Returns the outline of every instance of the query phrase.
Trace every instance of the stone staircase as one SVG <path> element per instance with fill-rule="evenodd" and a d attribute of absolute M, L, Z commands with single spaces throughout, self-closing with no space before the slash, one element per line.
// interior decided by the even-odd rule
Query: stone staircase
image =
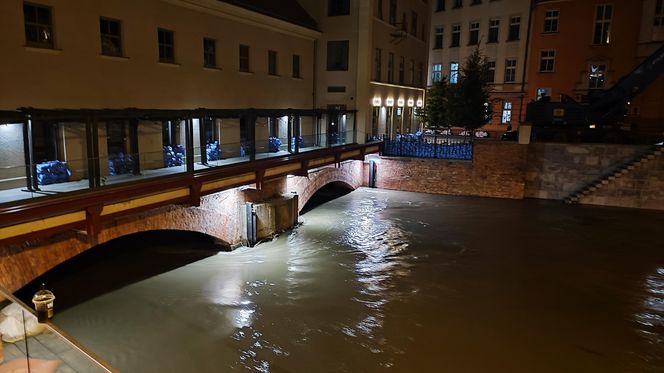
<path fill-rule="evenodd" d="M 627 174 L 660 156 L 664 153 L 664 148 L 660 145 L 652 147 L 641 156 L 634 160 L 626 163 L 621 166 L 613 172 L 608 174 L 601 178 L 589 184 L 578 191 L 567 197 L 564 201 L 569 204 L 579 204 L 583 198 L 591 195 L 601 188 L 604 188 L 612 183 L 617 179 L 622 177 Z"/>

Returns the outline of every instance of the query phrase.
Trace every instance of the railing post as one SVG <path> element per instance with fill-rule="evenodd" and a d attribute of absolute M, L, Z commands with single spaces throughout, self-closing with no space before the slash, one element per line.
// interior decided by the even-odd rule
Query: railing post
<path fill-rule="evenodd" d="M 206 165 L 208 164 L 207 153 L 207 143 L 206 130 L 205 132 L 206 127 L 205 123 L 206 119 L 206 115 L 202 115 L 199 119 L 199 141 L 201 149 L 200 148 L 201 156 L 201 164 Z"/>
<path fill-rule="evenodd" d="M 185 120 L 185 146 L 186 168 L 186 172 L 194 172 L 194 158 L 193 135 L 193 126 L 192 119 L 188 117 Z"/>
<path fill-rule="evenodd" d="M 36 175 L 36 165 L 34 162 L 34 152 L 32 132 L 32 120 L 29 115 L 24 121 L 23 126 L 24 153 L 24 157 L 26 172 L 26 186 L 28 191 L 38 191 L 38 181 Z"/>
<path fill-rule="evenodd" d="M 93 113 L 89 113 L 86 118 L 86 145 L 88 157 L 88 171 L 89 187 L 93 188 L 101 186 L 100 163 L 99 144 L 98 123 L 96 119 L 96 115 Z"/>

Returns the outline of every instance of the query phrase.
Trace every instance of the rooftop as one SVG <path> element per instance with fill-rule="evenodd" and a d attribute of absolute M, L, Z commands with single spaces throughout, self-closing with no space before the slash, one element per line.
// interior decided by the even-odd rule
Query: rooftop
<path fill-rule="evenodd" d="M 296 0 L 282 0 L 278 1 L 270 0 L 219 0 L 227 3 L 279 19 L 311 29 L 317 30 L 317 26 L 316 22 L 304 9 Z"/>

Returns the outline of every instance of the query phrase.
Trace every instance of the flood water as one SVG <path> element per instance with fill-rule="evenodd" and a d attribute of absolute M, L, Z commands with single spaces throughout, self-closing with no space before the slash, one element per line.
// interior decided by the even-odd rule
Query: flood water
<path fill-rule="evenodd" d="M 121 288 L 58 313 L 54 322 L 123 372 L 213 372 L 236 371 L 285 372 L 664 372 L 664 213 L 566 205 L 559 202 L 522 201 L 453 197 L 370 189 L 360 189 L 305 213 L 302 226 L 270 243 L 219 254 Z"/>

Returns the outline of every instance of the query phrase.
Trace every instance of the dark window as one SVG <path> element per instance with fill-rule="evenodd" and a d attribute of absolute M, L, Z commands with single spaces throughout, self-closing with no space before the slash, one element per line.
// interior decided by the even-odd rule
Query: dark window
<path fill-rule="evenodd" d="M 121 26 L 119 21 L 101 17 L 100 20 L 101 53 L 104 55 L 115 56 L 122 56 Z"/>
<path fill-rule="evenodd" d="M 388 15 L 389 19 L 389 23 L 393 25 L 396 25 L 397 2 L 396 0 L 395 0 L 389 0 L 389 11 Z"/>
<path fill-rule="evenodd" d="M 664 26 L 664 0 L 656 0 L 655 8 L 654 25 L 655 26 Z"/>
<path fill-rule="evenodd" d="M 508 37 L 508 41 L 512 41 L 519 40 L 520 34 L 520 16 L 512 16 L 510 19 L 509 32 Z"/>
<path fill-rule="evenodd" d="M 446 0 L 437 0 L 436 5 L 436 12 L 445 11 L 445 4 Z"/>
<path fill-rule="evenodd" d="M 459 47 L 460 43 L 461 27 L 461 25 L 453 25 L 452 28 L 452 34 L 450 47 Z"/>
<path fill-rule="evenodd" d="M 300 56 L 298 55 L 293 55 L 292 66 L 292 76 L 295 78 L 301 78 L 300 65 Z"/>
<path fill-rule="evenodd" d="M 411 33 L 413 36 L 417 36 L 418 26 L 417 28 L 418 16 L 416 12 L 412 12 L 411 15 Z"/>
<path fill-rule="evenodd" d="M 540 63 L 539 72 L 554 72 L 555 56 L 555 50 L 542 50 L 540 54 Z"/>
<path fill-rule="evenodd" d="M 327 71 L 348 71 L 349 40 L 343 40 L 341 41 L 328 41 L 327 46 Z"/>
<path fill-rule="evenodd" d="M 250 63 L 249 46 L 245 45 L 240 45 L 239 48 L 239 71 L 245 72 L 249 72 L 250 70 Z"/>
<path fill-rule="evenodd" d="M 553 32 L 557 32 L 558 30 L 559 12 L 558 10 L 547 10 L 545 13 L 544 25 L 544 29 L 543 32 L 548 33 Z"/>
<path fill-rule="evenodd" d="M 461 0 L 454 0 L 453 7 L 454 8 L 461 8 L 463 5 L 463 1 Z"/>
<path fill-rule="evenodd" d="M 377 17 L 382 20 L 383 18 L 383 1 L 381 0 L 376 0 L 376 17 Z"/>
<path fill-rule="evenodd" d="M 418 86 L 422 86 L 423 84 L 424 71 L 424 67 L 423 63 L 419 63 L 418 68 Z"/>
<path fill-rule="evenodd" d="M 350 15 L 350 0 L 328 0 L 328 16 L 335 16 Z"/>
<path fill-rule="evenodd" d="M 516 59 L 507 59 L 505 63 L 505 67 L 504 82 L 507 83 L 515 82 L 516 78 Z"/>
<path fill-rule="evenodd" d="M 275 51 L 269 50 L 268 53 L 268 74 L 271 75 L 277 75 L 277 52 Z"/>
<path fill-rule="evenodd" d="M 500 19 L 492 19 L 489 24 L 488 43 L 497 43 L 499 38 Z"/>
<path fill-rule="evenodd" d="M 472 22 L 470 23 L 469 32 L 469 40 L 468 44 L 471 45 L 478 45 L 479 43 L 479 31 L 480 23 L 478 22 Z"/>
<path fill-rule="evenodd" d="M 381 81 L 382 75 L 381 67 L 382 61 L 382 51 L 379 47 L 375 49 L 374 60 L 374 81 Z"/>
<path fill-rule="evenodd" d="M 443 36 L 443 31 L 444 31 L 443 27 L 436 27 L 435 29 L 434 48 L 435 49 L 439 49 L 443 48 L 443 41 L 444 43 Z"/>
<path fill-rule="evenodd" d="M 212 68 L 216 68 L 216 40 L 209 38 L 203 38 L 203 53 L 204 67 Z"/>
<path fill-rule="evenodd" d="M 405 59 L 403 56 L 400 58 L 399 69 L 399 84 L 404 84 L 405 74 Z"/>
<path fill-rule="evenodd" d="M 170 63 L 174 63 L 175 60 L 174 55 L 174 32 L 169 30 L 162 29 L 158 29 L 158 36 L 159 58 L 160 62 Z"/>
<path fill-rule="evenodd" d="M 410 64 L 410 69 L 409 67 L 411 80 L 411 85 L 415 86 L 415 64 L 414 60 L 411 59 Z"/>
<path fill-rule="evenodd" d="M 26 43 L 27 45 L 32 46 L 50 48 L 54 48 L 53 33 L 52 12 L 50 7 L 24 3 L 23 6 Z"/>
<path fill-rule="evenodd" d="M 593 44 L 600 45 L 604 45 L 609 44 L 610 40 L 610 28 L 612 16 L 612 5 L 608 4 L 598 5 L 596 8 L 595 24 L 593 40 Z"/>
<path fill-rule="evenodd" d="M 487 82 L 492 83 L 495 81 L 495 72 L 496 62 L 494 61 L 488 61 L 487 81 Z"/>
<path fill-rule="evenodd" d="M 342 93 L 346 92 L 346 87 L 344 86 L 329 86 L 328 85 L 327 90 L 329 93 Z"/>
<path fill-rule="evenodd" d="M 388 78 L 387 76 L 388 83 L 393 83 L 394 81 L 394 53 L 389 53 L 388 58 L 388 72 L 387 70 Z"/>
<path fill-rule="evenodd" d="M 478 5 L 482 3 L 482 1 L 480 0 L 472 0 L 470 5 Z"/>

